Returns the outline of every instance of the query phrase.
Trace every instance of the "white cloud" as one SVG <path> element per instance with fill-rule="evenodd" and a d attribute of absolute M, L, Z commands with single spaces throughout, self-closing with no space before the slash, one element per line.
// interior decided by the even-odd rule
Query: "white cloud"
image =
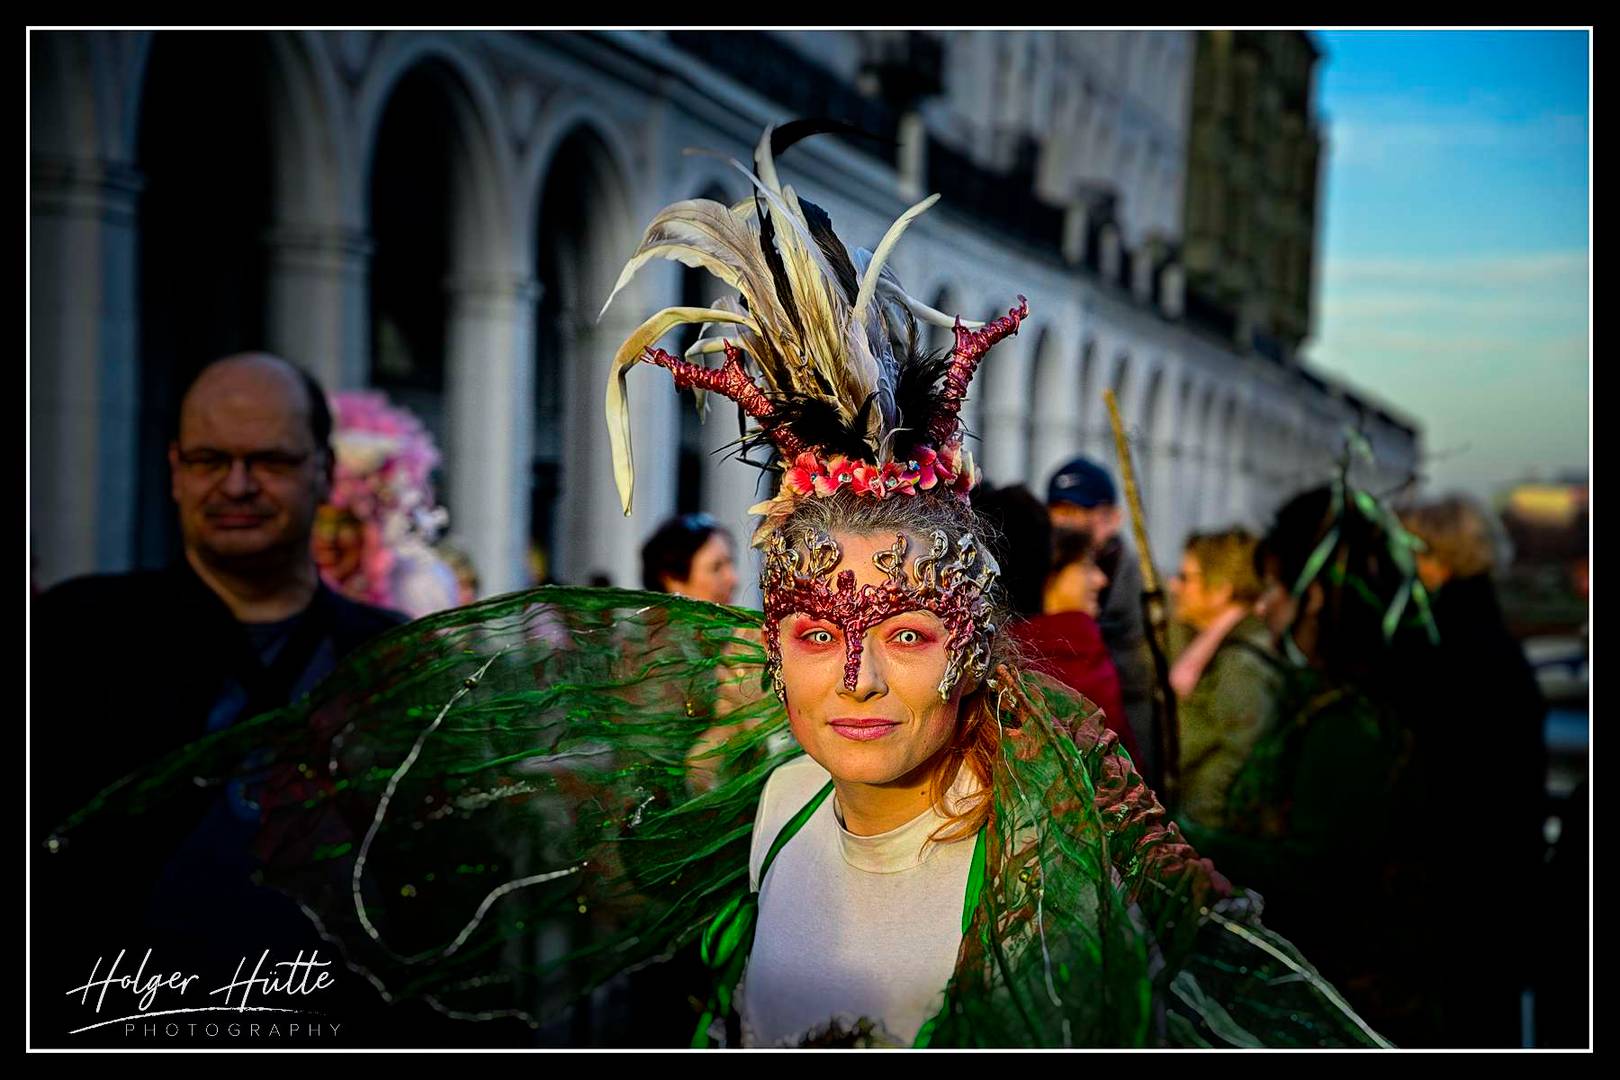
<path fill-rule="evenodd" d="M 1584 287 L 1589 275 L 1589 254 L 1584 249 L 1514 255 L 1455 257 L 1354 258 L 1327 258 L 1323 264 L 1322 281 L 1324 295 L 1333 287 L 1362 285 L 1427 285 L 1454 289 L 1471 288 L 1493 288 L 1551 283 L 1566 285 L 1578 282 Z"/>
<path fill-rule="evenodd" d="M 1481 152 L 1539 154 L 1557 148 L 1587 145 L 1589 139 L 1586 116 L 1550 111 L 1530 116 L 1511 118 L 1482 116 L 1477 105 L 1415 108 L 1410 98 L 1359 98 L 1351 110 L 1339 110 L 1328 126 L 1329 153 L 1335 165 L 1354 168 L 1393 165 L 1409 168 L 1417 161 L 1455 153 L 1475 155 Z"/>
<path fill-rule="evenodd" d="M 1488 258 L 1398 258 L 1330 260 L 1323 270 L 1317 337 L 1307 350 L 1312 362 L 1394 403 L 1424 426 L 1424 447 L 1443 456 L 1430 464 L 1436 481 L 1460 484 L 1482 493 L 1531 469 L 1552 470 L 1580 465 L 1588 458 L 1591 361 L 1590 260 L 1583 250 Z"/>

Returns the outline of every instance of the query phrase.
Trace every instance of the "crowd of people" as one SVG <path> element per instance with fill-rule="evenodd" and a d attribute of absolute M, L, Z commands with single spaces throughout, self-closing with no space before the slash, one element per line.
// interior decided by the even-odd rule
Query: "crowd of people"
<path fill-rule="evenodd" d="M 1525 997 L 1534 980 L 1532 950 L 1504 928 L 1503 908 L 1478 896 L 1487 881 L 1518 896 L 1511 908 L 1524 913 L 1540 900 L 1545 804 L 1544 705 L 1524 652 L 1507 631 L 1490 582 L 1497 555 L 1488 513 L 1462 496 L 1416 504 L 1396 515 L 1338 484 L 1308 490 L 1286 501 L 1262 536 L 1237 527 L 1190 535 L 1169 583 L 1174 619 L 1167 647 L 1178 737 L 1178 823 L 1199 852 L 1265 899 L 1268 924 L 1292 940 L 1373 1024 L 1402 1046 L 1521 1046 Z M 1121 674 L 1151 671 L 1140 629 L 1123 641 L 1098 627 L 1098 610 L 1122 606 L 1120 588 L 1085 555 L 1099 547 L 1095 533 L 1062 523 L 1076 491 L 1095 490 L 1093 522 L 1118 505 L 1105 471 L 1079 458 L 1053 476 L 1045 508 L 1022 487 L 982 492 L 982 512 L 1002 530 L 1002 562 L 1017 568 L 1007 587 L 1021 618 L 1013 630 L 1032 664 L 1101 703 L 1125 694 L 1120 716 L 1149 715 L 1140 725 L 1111 724 L 1130 748 L 1161 746 L 1143 683 Z M 1067 593 L 1056 585 L 1066 577 L 1085 584 Z M 1141 623 L 1139 591 L 1125 598 Z"/>
<path fill-rule="evenodd" d="M 1263 536 L 1237 527 L 1189 536 L 1169 584 L 1175 620 L 1167 645 L 1180 760 L 1163 762 L 1136 555 L 1122 537 L 1122 507 L 1107 469 L 1079 457 L 1053 474 L 1043 501 L 1021 486 L 974 490 L 1014 618 L 1006 631 L 1028 669 L 1057 679 L 1100 707 L 1103 721 L 1152 787 L 1176 772 L 1178 825 L 1202 854 L 1264 900 L 1269 925 L 1287 935 L 1378 1029 L 1404 1045 L 1518 1045 L 1521 1004 L 1538 959 L 1501 926 L 1501 913 L 1477 895 L 1488 879 L 1533 896 L 1543 856 L 1541 701 L 1522 651 L 1506 631 L 1490 585 L 1496 542 L 1484 511 L 1459 497 L 1372 514 L 1340 488 L 1321 487 L 1286 501 Z M 203 735 L 300 698 L 362 641 L 406 620 L 473 600 L 474 584 L 437 542 L 445 524 L 429 485 L 438 454 L 420 423 L 376 394 L 325 395 L 304 372 L 274 357 L 246 354 L 209 366 L 187 394 L 170 458 L 185 557 L 167 571 L 76 580 L 46 592 L 35 605 L 36 642 L 114 615 L 144 621 L 98 679 L 74 691 L 73 724 L 35 722 L 36 820 L 53 823 L 123 774 Z M 119 864 L 157 941 L 197 941 L 198 928 L 252 914 L 270 940 L 316 947 L 296 911 L 243 876 L 256 816 L 230 789 L 171 818 L 164 860 L 124 858 Z M 642 550 L 644 588 L 724 605 L 737 587 L 735 539 L 708 514 L 683 514 L 657 527 Z M 41 685 L 71 680 L 71 656 L 35 650 Z M 138 705 L 161 723 L 119 723 Z"/>
<path fill-rule="evenodd" d="M 683 514 L 657 527 L 642 552 L 644 592 L 562 587 L 480 604 L 467 561 L 441 546 L 446 520 L 430 489 L 437 452 L 422 425 L 377 394 L 327 394 L 301 369 L 268 354 L 233 355 L 206 368 L 184 395 L 168 457 L 184 552 L 168 570 L 70 580 L 37 597 L 33 613 L 34 940 L 57 955 L 33 968 L 34 1043 L 60 1042 L 76 1014 L 56 976 L 96 970 L 110 941 L 156 947 L 171 966 L 228 970 L 244 939 L 286 955 L 341 951 L 357 978 L 327 1004 L 372 1045 L 643 1039 L 695 1026 L 694 1045 L 1520 1046 L 1524 992 L 1548 970 L 1532 945 L 1544 850 L 1542 700 L 1492 595 L 1490 530 L 1482 510 L 1456 498 L 1394 510 L 1341 478 L 1287 498 L 1259 534 L 1235 527 L 1190 536 L 1169 581 L 1174 625 L 1154 627 L 1115 480 L 1101 463 L 1076 457 L 1036 493 L 981 482 L 957 415 L 978 361 L 1029 309 L 972 328 L 916 302 L 870 252 L 847 253 L 824 212 L 777 187 L 772 158 L 816 126 L 762 140 L 755 217 L 697 201 L 666 208 L 635 261 L 681 256 L 679 221 L 740 230 L 728 272 L 747 304 L 675 311 L 674 321 L 735 323 L 771 395 L 752 384 L 728 339 L 718 369 L 683 362 L 634 337 L 614 361 L 608 417 L 623 417 L 623 368 L 645 360 L 739 404 L 782 465 L 781 491 L 758 511 L 765 616 L 730 607 L 738 583 L 736 539 L 709 515 Z M 918 351 L 917 318 L 953 328 L 956 348 L 943 358 Z M 817 326 L 825 344 L 812 381 L 792 349 Z M 416 953 L 384 942 L 402 924 L 433 945 Z M 612 443 L 620 478 L 632 476 L 627 424 Z M 92 654 L 65 645 L 103 627 L 109 646 Z M 629 1009 L 589 1017 L 615 991 Z"/>

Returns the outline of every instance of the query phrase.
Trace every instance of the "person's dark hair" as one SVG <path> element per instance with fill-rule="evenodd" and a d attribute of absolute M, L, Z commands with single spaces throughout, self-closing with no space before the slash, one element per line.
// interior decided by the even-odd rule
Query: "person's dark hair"
<path fill-rule="evenodd" d="M 1054 529 L 1052 544 L 1052 552 L 1050 572 L 1054 574 L 1093 555 L 1095 546 L 1094 539 L 1091 533 L 1083 529 L 1068 527 Z"/>
<path fill-rule="evenodd" d="M 309 420 L 311 432 L 317 450 L 331 454 L 331 439 L 334 423 L 327 396 L 323 388 L 311 373 L 297 365 L 289 364 L 300 378 L 309 400 Z"/>
<path fill-rule="evenodd" d="M 691 513 L 677 516 L 663 523 L 644 544 L 641 551 L 643 587 L 650 591 L 666 592 L 665 579 L 684 581 L 690 578 L 692 560 L 696 553 L 715 533 L 731 536 L 711 515 L 704 513 Z"/>
<path fill-rule="evenodd" d="M 330 459 L 332 455 L 331 442 L 334 420 L 326 393 L 317 379 L 303 367 L 271 354 L 260 354 L 283 364 L 297 376 L 305 392 L 308 403 L 308 420 L 311 433 L 317 452 L 323 453 Z M 179 440 L 180 410 L 178 403 L 183 402 L 206 372 L 216 365 L 235 358 L 227 357 L 211 362 L 198 371 L 188 383 L 179 398 L 171 420 L 170 440 Z"/>
<path fill-rule="evenodd" d="M 1261 580 L 1274 579 L 1292 591 L 1332 529 L 1338 530 L 1334 544 L 1313 580 L 1321 585 L 1324 593 L 1317 638 L 1317 664 L 1329 675 L 1357 682 L 1368 688 L 1385 683 L 1397 666 L 1390 663 L 1392 647 L 1384 632 L 1384 620 L 1409 576 L 1395 563 L 1387 530 L 1354 506 L 1336 506 L 1334 489 L 1324 486 L 1301 493 L 1284 504 L 1254 551 L 1255 569 Z M 1404 638 L 1397 634 L 1393 642 L 1398 647 Z"/>
<path fill-rule="evenodd" d="M 983 484 L 972 492 L 972 507 L 989 527 L 984 539 L 1002 569 L 1000 581 L 1009 606 L 1020 615 L 1033 616 L 1042 614 L 1044 589 L 1050 566 L 1053 534 L 1048 508 L 1024 485 L 993 487 Z"/>

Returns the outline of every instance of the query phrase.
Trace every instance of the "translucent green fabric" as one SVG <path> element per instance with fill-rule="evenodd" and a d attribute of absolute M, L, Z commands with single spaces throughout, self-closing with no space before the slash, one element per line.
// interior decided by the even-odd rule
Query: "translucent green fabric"
<path fill-rule="evenodd" d="M 747 894 L 750 830 L 765 777 L 798 751 L 766 682 L 758 613 L 635 591 L 543 588 L 436 615 L 397 629 L 351 657 L 304 702 L 220 732 L 112 788 L 56 831 L 57 858 L 72 859 L 76 833 L 109 826 L 197 782 L 240 783 L 263 812 L 255 848 L 267 883 L 295 897 L 355 968 L 391 999 L 420 998 L 466 1019 L 518 1015 L 539 1026 L 614 977 L 668 957 L 710 929 L 718 912 Z M 1085 701 L 1051 683 L 1017 679 L 1001 698 L 1002 754 L 995 770 L 985 878 L 942 1009 L 918 1041 L 930 1046 L 1377 1045 L 1379 1041 L 1286 943 L 1260 926 L 1252 897 L 1220 897 L 1225 884 L 1182 840 Z M 691 1001 L 674 999 L 668 1008 L 700 1015 Z M 712 988 L 693 986 L 689 996 L 700 1004 Z"/>

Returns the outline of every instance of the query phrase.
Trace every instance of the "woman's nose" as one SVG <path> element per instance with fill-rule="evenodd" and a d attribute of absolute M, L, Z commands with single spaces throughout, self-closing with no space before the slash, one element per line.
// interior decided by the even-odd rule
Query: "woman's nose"
<path fill-rule="evenodd" d="M 886 694 L 887 687 L 880 650 L 867 649 L 867 636 L 861 636 L 858 645 L 852 637 L 846 649 L 846 669 L 842 692 L 858 701 L 863 701 Z"/>

